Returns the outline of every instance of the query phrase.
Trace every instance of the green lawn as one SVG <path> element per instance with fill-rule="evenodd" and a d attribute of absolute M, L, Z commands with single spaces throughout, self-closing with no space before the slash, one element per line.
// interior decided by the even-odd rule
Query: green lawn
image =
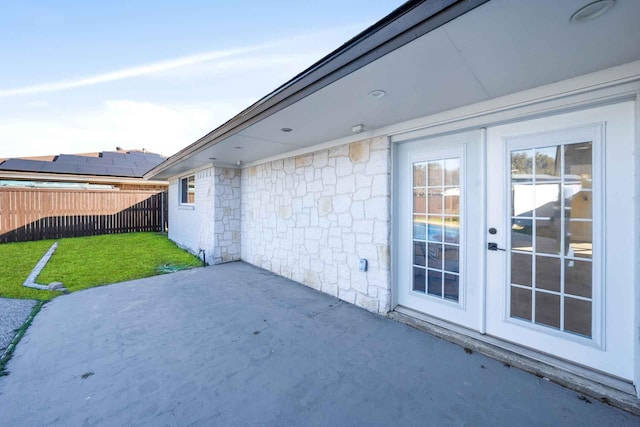
<path fill-rule="evenodd" d="M 158 274 L 157 268 L 164 265 L 197 266 L 202 264 L 198 258 L 179 248 L 164 235 L 155 233 L 131 233 L 124 234 L 58 239 L 59 245 L 49 262 L 36 281 L 42 284 L 59 281 L 72 292 L 101 285 L 152 276 Z M 36 264 L 53 243 L 53 239 L 45 241 L 0 244 L 0 297 L 48 300 L 61 293 L 52 291 L 41 291 L 24 287 L 21 285 Z"/>

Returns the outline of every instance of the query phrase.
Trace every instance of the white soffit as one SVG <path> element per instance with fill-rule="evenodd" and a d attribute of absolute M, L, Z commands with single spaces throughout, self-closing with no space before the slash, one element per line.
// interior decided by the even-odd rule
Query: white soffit
<path fill-rule="evenodd" d="M 216 157 L 214 164 L 233 165 L 239 160 L 247 163 L 350 135 L 354 125 L 363 123 L 366 131 L 559 81 L 640 59 L 640 32 L 637 21 L 640 14 L 640 0 L 618 0 L 611 10 L 599 18 L 579 24 L 569 22 L 571 15 L 590 0 L 492 0 L 487 3 L 400 48 L 233 136 L 171 167 L 156 178 L 176 174 L 212 162 L 209 158 Z M 385 90 L 387 96 L 372 100 L 367 93 L 377 89 Z M 293 132 L 285 133 L 280 128 L 292 128 Z"/>
<path fill-rule="evenodd" d="M 578 76 L 640 59 L 640 0 L 617 0 L 615 6 L 603 15 L 593 20 L 577 24 L 568 21 L 573 13 L 593 0 L 494 0 L 447 24 L 446 32 L 464 57 L 467 63 L 492 98 Z"/>

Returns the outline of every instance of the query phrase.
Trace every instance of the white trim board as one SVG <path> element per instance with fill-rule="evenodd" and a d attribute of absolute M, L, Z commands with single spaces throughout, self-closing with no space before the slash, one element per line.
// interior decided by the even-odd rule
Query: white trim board
<path fill-rule="evenodd" d="M 195 175 L 198 172 L 209 169 L 213 169 L 217 167 L 212 164 L 208 164 L 208 165 L 196 168 L 191 169 L 180 174 L 169 177 L 167 181 L 170 183 L 176 180 L 178 180 L 178 181 L 182 178 L 187 177 L 191 175 Z"/>

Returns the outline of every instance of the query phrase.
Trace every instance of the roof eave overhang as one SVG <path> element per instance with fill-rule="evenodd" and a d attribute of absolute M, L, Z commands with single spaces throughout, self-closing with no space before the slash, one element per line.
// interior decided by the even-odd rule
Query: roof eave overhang
<path fill-rule="evenodd" d="M 167 180 L 146 180 L 141 177 L 96 176 L 90 175 L 57 174 L 49 173 L 10 171 L 0 171 L 0 179 L 13 179 L 24 180 L 47 181 L 81 182 L 102 183 L 134 184 L 139 185 L 168 185 Z"/>
<path fill-rule="evenodd" d="M 407 2 L 379 21 L 359 34 L 319 61 L 208 134 L 183 149 L 146 173 L 143 178 L 150 179 L 168 171 L 172 166 L 266 118 L 395 50 L 485 3 L 490 0 L 419 0 Z"/>

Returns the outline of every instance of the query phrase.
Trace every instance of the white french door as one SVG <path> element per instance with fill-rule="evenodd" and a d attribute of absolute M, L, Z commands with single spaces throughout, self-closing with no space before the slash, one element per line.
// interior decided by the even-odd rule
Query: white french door
<path fill-rule="evenodd" d="M 633 198 L 634 186 L 633 163 L 633 102 L 615 105 L 489 128 L 487 132 L 487 224 L 488 228 L 486 330 L 488 334 L 626 379 L 633 379 Z"/>
<path fill-rule="evenodd" d="M 398 214 L 398 246 L 399 246 L 397 304 L 470 328 L 479 330 L 482 319 L 482 286 L 483 224 L 482 152 L 480 130 L 471 132 L 422 139 L 399 144 L 396 157 Z"/>
<path fill-rule="evenodd" d="M 397 275 L 396 300 L 397 304 L 519 345 L 628 380 L 633 380 L 634 268 L 634 195 L 636 180 L 634 173 L 634 106 L 632 101 L 487 128 L 485 143 L 480 130 L 398 143 L 394 163 L 396 182 L 394 186 Z"/>

